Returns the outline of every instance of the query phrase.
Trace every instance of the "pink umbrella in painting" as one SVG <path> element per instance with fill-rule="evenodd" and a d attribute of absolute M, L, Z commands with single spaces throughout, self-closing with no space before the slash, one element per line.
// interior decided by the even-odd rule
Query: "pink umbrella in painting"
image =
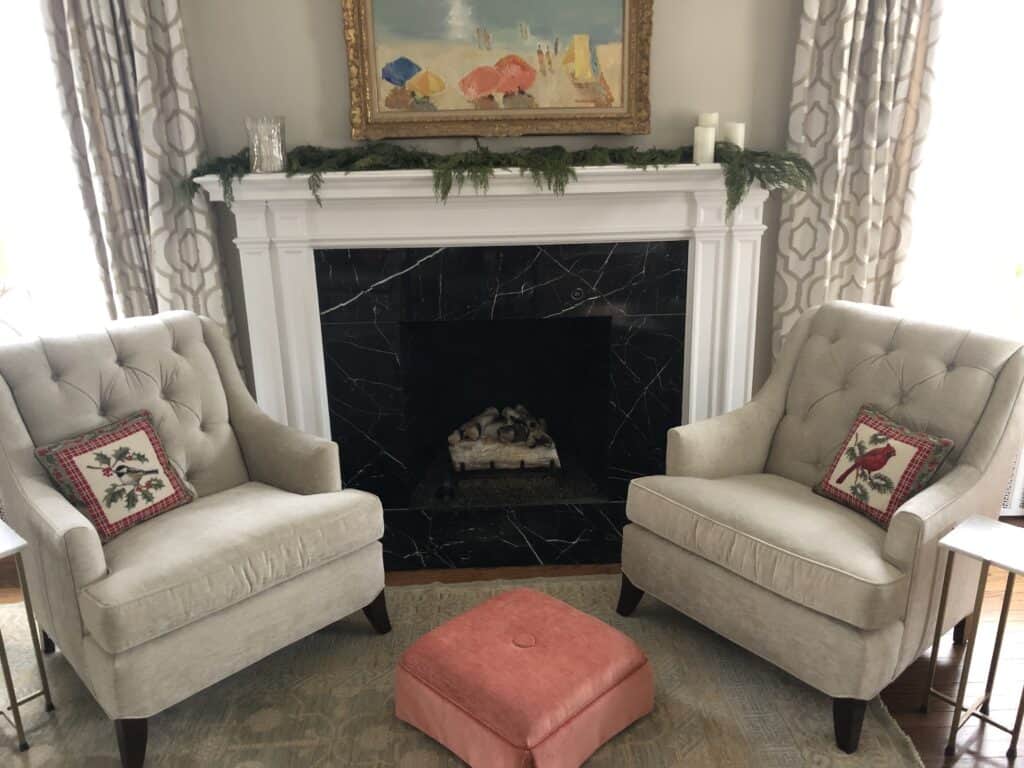
<path fill-rule="evenodd" d="M 474 69 L 459 81 L 459 88 L 469 101 L 475 101 L 480 98 L 494 93 L 502 79 L 502 75 L 495 67 L 487 66 L 481 66 Z"/>
<path fill-rule="evenodd" d="M 498 60 L 494 67 L 502 77 L 496 89 L 503 93 L 525 92 L 532 86 L 538 74 L 534 68 L 518 55 L 510 54 Z"/>

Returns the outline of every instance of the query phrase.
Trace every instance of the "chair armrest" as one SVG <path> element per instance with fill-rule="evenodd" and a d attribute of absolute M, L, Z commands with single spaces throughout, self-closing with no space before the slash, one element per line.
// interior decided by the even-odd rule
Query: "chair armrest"
<path fill-rule="evenodd" d="M 76 601 L 77 591 L 107 575 L 107 565 L 98 533 L 90 521 L 43 478 L 12 476 L 16 487 L 3 495 L 8 517 L 32 547 L 37 547 L 47 568 L 66 568 L 74 581 Z"/>
<path fill-rule="evenodd" d="M 983 510 L 986 497 L 990 499 L 992 494 L 989 484 L 981 482 L 983 475 L 976 467 L 961 464 L 940 480 L 908 500 L 894 515 L 885 538 L 883 553 L 886 560 L 906 572 L 910 572 L 923 547 L 936 544 L 942 536 L 965 519 Z"/>
<path fill-rule="evenodd" d="M 231 425 L 239 442 L 250 478 L 284 490 L 304 495 L 340 491 L 342 487 L 338 445 L 331 441 L 305 433 L 276 421 L 260 409 L 243 382 L 232 351 L 223 333 L 209 318 L 203 317 L 201 321 L 205 340 L 215 360 L 227 398 Z"/>
<path fill-rule="evenodd" d="M 51 485 L 45 477 L 5 472 L 3 479 L 3 496 L 7 521 L 28 541 L 28 548 L 24 554 L 25 564 L 34 599 L 36 615 L 69 657 L 76 657 L 84 632 L 78 597 L 82 589 L 107 575 L 107 565 L 99 536 L 94 526 Z"/>
<path fill-rule="evenodd" d="M 338 445 L 333 442 L 301 431 L 279 423 L 254 406 L 245 410 L 244 417 L 236 411 L 232 416 L 232 424 L 239 440 L 251 479 L 295 493 L 304 495 L 340 491 L 342 487 Z"/>
<path fill-rule="evenodd" d="M 670 475 L 699 477 L 710 479 L 729 476 L 762 472 L 769 452 L 770 444 L 782 413 L 758 398 L 740 408 L 722 415 L 668 430 L 666 473 Z"/>

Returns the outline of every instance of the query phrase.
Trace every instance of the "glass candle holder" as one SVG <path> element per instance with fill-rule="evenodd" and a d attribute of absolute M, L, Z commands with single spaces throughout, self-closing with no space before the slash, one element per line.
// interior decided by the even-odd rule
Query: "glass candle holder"
<path fill-rule="evenodd" d="M 285 171 L 285 122 L 283 117 L 265 116 L 247 117 L 245 121 L 249 142 L 251 171 L 257 173 L 272 173 Z"/>

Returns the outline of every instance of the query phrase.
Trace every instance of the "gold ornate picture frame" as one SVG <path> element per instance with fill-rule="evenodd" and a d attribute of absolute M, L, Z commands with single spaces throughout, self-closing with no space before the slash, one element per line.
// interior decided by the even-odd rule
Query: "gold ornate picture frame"
<path fill-rule="evenodd" d="M 355 0 L 342 0 L 349 71 L 353 139 L 461 136 L 514 136 L 534 134 L 650 133 L 650 46 L 654 0 Z"/>

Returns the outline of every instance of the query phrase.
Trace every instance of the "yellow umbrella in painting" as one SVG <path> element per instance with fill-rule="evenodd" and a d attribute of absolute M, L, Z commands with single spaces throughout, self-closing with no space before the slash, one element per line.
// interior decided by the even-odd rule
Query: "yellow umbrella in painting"
<path fill-rule="evenodd" d="M 427 69 L 424 69 L 406 82 L 405 88 L 421 98 L 429 98 L 446 90 L 446 84 L 443 78 Z"/>

